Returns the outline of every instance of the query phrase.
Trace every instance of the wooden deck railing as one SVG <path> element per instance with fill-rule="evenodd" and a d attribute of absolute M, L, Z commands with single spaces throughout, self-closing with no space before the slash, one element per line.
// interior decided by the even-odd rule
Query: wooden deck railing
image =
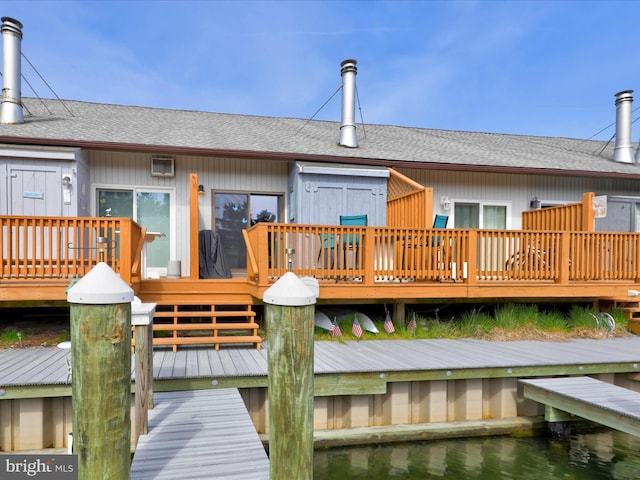
<path fill-rule="evenodd" d="M 261 223 L 249 229 L 245 237 L 251 258 L 249 280 L 262 286 L 272 283 L 290 269 L 298 275 L 316 277 L 321 283 L 349 280 L 371 285 L 382 282 L 435 281 L 454 281 L 472 284 L 483 281 L 544 281 L 566 284 L 572 281 L 607 280 L 639 281 L 640 273 L 640 233 L 599 232 L 450 229 L 425 229 L 330 226 Z"/>
<path fill-rule="evenodd" d="M 429 187 L 425 187 L 407 177 L 392 169 L 389 169 L 390 177 L 388 182 L 387 197 L 386 224 L 390 227 L 398 227 L 410 225 L 416 228 L 426 228 L 432 225 L 433 205 L 433 189 Z"/>
<path fill-rule="evenodd" d="M 583 194 L 583 198 L 582 202 L 522 212 L 522 230 L 552 230 L 575 231 L 594 231 L 594 214 L 593 203 L 594 193 L 588 192 Z"/>
<path fill-rule="evenodd" d="M 112 267 L 126 283 L 141 279 L 141 253 L 144 240 L 144 230 L 129 218 L 33 217 L 0 216 L 0 251 L 2 255 L 2 262 L 0 266 L 0 283 L 15 280 L 60 279 L 81 277 L 102 259 Z M 97 244 L 100 237 L 106 239 L 105 244 Z"/>

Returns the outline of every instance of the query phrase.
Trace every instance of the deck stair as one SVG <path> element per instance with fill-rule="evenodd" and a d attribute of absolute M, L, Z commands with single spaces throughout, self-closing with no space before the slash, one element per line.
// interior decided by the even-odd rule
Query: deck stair
<path fill-rule="evenodd" d="M 624 299 L 614 299 L 612 302 L 612 308 L 621 311 L 625 316 L 628 321 L 628 327 L 634 334 L 640 334 L 640 297 L 631 297 Z"/>
<path fill-rule="evenodd" d="M 234 344 L 245 343 L 254 344 L 259 351 L 262 339 L 259 333 L 259 325 L 256 320 L 256 314 L 251 305 L 226 305 L 171 301 L 166 303 L 158 303 L 154 317 L 153 329 L 154 333 L 153 346 L 172 346 L 174 352 L 179 345 L 213 345 L 217 351 L 221 344 Z"/>

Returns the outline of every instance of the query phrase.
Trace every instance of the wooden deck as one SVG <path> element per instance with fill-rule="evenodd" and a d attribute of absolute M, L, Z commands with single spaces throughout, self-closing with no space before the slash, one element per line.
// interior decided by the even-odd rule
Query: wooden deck
<path fill-rule="evenodd" d="M 588 377 L 578 376 L 579 377 L 547 378 L 520 380 L 524 387 L 524 396 L 553 408 L 640 437 L 640 393 Z"/>
<path fill-rule="evenodd" d="M 215 391 L 185 391 L 157 394 L 154 399 L 155 405 L 149 416 L 149 434 L 141 436 L 132 462 L 131 480 L 188 478 L 193 479 L 208 479 L 217 478 L 245 480 L 260 480 L 269 478 L 269 460 L 237 389 L 227 389 Z"/>

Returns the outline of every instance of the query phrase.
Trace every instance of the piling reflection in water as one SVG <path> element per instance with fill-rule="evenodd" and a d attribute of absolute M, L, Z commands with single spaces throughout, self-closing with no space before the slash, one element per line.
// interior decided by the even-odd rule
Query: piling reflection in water
<path fill-rule="evenodd" d="M 314 452 L 314 480 L 353 479 L 379 480 L 394 479 L 454 479 L 495 480 L 499 479 L 540 480 L 574 479 L 579 480 L 629 480 L 640 479 L 640 438 L 616 431 L 605 429 L 596 432 L 573 435 L 569 442 L 557 442 L 542 438 L 527 438 L 493 437 L 434 441 L 419 443 L 334 449 Z"/>

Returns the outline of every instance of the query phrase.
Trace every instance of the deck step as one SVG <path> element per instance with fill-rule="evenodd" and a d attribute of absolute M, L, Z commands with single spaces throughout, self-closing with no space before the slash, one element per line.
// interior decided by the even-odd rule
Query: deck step
<path fill-rule="evenodd" d="M 640 300 L 630 299 L 626 298 L 624 299 L 615 299 L 608 301 L 611 307 L 623 313 L 628 322 L 628 328 L 632 333 L 640 334 Z"/>
<path fill-rule="evenodd" d="M 189 311 L 179 310 L 177 311 L 157 311 L 154 316 L 157 318 L 171 318 L 177 315 L 183 318 L 191 317 L 195 318 L 200 317 L 210 317 L 214 318 L 231 317 L 255 317 L 256 313 L 252 311 Z"/>
<path fill-rule="evenodd" d="M 217 351 L 221 344 L 238 343 L 245 343 L 254 344 L 259 351 L 262 339 L 258 333 L 260 326 L 256 320 L 257 315 L 250 304 L 232 305 L 194 301 L 190 303 L 183 301 L 173 302 L 165 302 L 159 304 L 154 315 L 153 331 L 154 331 L 153 346 L 163 346 L 172 345 L 174 353 L 180 345 L 213 345 Z"/>
<path fill-rule="evenodd" d="M 205 330 L 209 331 L 214 330 L 247 330 L 245 329 L 255 330 L 259 329 L 259 325 L 256 323 L 240 323 L 231 322 L 227 323 L 202 323 L 174 324 L 153 324 L 153 331 L 166 331 L 170 330 L 187 331 L 192 331 Z"/>
<path fill-rule="evenodd" d="M 176 344 L 183 345 L 191 345 L 200 344 L 204 345 L 209 344 L 218 345 L 223 343 L 227 344 L 232 343 L 255 343 L 258 349 L 263 339 L 259 336 L 242 336 L 228 335 L 226 336 L 177 337 L 158 337 L 154 338 L 154 345 L 172 345 Z"/>

